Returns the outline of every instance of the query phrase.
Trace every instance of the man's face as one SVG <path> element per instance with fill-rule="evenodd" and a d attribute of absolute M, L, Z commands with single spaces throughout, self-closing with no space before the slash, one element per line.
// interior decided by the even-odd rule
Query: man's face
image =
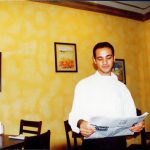
<path fill-rule="evenodd" d="M 114 62 L 115 59 L 110 48 L 104 47 L 106 48 L 98 48 L 96 51 L 96 57 L 94 58 L 94 62 L 96 65 L 100 74 L 105 76 L 106 75 L 111 75 L 111 72 Z"/>

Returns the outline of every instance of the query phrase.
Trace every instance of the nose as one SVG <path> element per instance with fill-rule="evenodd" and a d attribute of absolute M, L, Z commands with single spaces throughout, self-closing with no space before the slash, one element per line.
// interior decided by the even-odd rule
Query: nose
<path fill-rule="evenodd" d="M 103 64 L 107 64 L 107 59 L 103 59 L 103 63 L 102 61 Z"/>

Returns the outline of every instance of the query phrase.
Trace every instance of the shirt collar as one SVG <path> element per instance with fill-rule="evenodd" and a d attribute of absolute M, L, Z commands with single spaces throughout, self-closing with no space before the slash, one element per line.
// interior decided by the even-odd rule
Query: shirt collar
<path fill-rule="evenodd" d="M 107 78 L 111 78 L 118 81 L 117 75 L 115 75 L 112 71 L 110 76 L 105 76 L 101 75 L 97 70 L 95 74 L 97 77 Z"/>

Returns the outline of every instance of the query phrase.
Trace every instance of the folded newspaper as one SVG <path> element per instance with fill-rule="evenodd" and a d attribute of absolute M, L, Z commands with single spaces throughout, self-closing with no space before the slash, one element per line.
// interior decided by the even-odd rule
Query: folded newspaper
<path fill-rule="evenodd" d="M 9 138 L 14 139 L 24 140 L 25 138 L 25 136 L 21 134 L 17 135 L 10 135 Z"/>
<path fill-rule="evenodd" d="M 148 114 L 146 111 L 145 113 L 139 116 L 134 117 L 122 118 L 112 118 L 98 117 L 94 117 L 90 119 L 90 125 L 94 126 L 96 130 L 95 134 L 94 132 L 90 137 L 84 138 L 86 139 L 101 138 L 108 137 L 121 136 L 128 135 L 132 135 L 135 133 L 129 130 L 129 128 L 133 126 L 133 125 L 138 123 L 144 120 Z"/>

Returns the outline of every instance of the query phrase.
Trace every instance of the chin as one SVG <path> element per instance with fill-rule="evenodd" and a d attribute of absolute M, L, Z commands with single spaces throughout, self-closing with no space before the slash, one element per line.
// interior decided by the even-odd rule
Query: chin
<path fill-rule="evenodd" d="M 108 70 L 104 69 L 106 70 L 101 70 L 105 73 L 110 73 L 111 71 L 111 69 L 106 69 Z"/>

